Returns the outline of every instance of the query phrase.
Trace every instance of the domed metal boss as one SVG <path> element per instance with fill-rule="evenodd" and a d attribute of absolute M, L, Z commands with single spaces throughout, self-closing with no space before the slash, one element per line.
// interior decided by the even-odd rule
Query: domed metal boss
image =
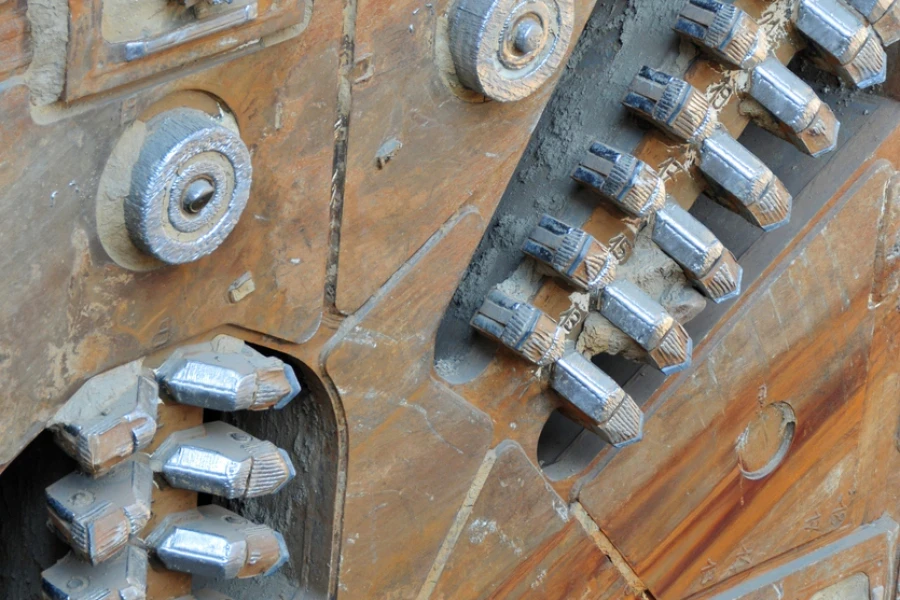
<path fill-rule="evenodd" d="M 573 33 L 574 23 L 574 0 L 459 0 L 453 13 L 450 30 L 450 49 L 459 79 L 467 87 L 498 101 L 515 101 L 529 96 L 551 77 L 561 64 Z"/>
<path fill-rule="evenodd" d="M 236 132 L 224 126 L 207 113 L 192 109 L 175 109 L 158 115 L 148 122 L 146 137 L 132 172 L 131 187 L 124 206 L 125 222 L 131 240 L 139 249 L 167 264 L 181 264 L 194 261 L 209 254 L 221 245 L 234 228 L 248 201 L 252 174 L 249 151 Z"/>

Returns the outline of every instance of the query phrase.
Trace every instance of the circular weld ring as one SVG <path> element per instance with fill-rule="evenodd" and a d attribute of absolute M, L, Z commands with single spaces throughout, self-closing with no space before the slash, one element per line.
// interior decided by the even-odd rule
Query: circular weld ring
<path fill-rule="evenodd" d="M 552 76 L 562 63 L 572 36 L 574 27 L 574 0 L 458 0 L 450 30 L 450 49 L 459 79 L 467 87 L 498 101 L 516 101 L 531 95 Z M 516 41 L 523 25 L 533 29 L 540 23 L 539 41 L 524 54 Z"/>
<path fill-rule="evenodd" d="M 125 224 L 132 242 L 141 250 L 167 264 L 181 264 L 193 261 L 209 254 L 221 245 L 236 225 L 248 201 L 252 175 L 249 151 L 236 132 L 221 125 L 207 113 L 192 109 L 176 109 L 160 114 L 148 123 L 148 131 L 137 162 L 133 168 L 130 190 L 124 205 Z M 183 197 L 191 183 L 204 178 L 214 187 L 213 197 L 196 213 L 189 212 L 183 203 Z"/>

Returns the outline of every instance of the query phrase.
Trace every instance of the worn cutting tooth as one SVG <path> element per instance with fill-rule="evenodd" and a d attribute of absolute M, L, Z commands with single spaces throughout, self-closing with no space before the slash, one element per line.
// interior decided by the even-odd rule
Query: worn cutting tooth
<path fill-rule="evenodd" d="M 831 151 L 836 147 L 840 124 L 829 106 L 821 100 L 809 86 L 793 73 L 775 57 L 769 57 L 752 71 L 749 83 L 749 95 L 762 105 L 766 110 L 774 116 L 784 136 L 801 150 L 815 157 Z"/>
<path fill-rule="evenodd" d="M 622 447 L 641 441 L 643 430 L 643 413 L 631 397 L 611 378 L 570 346 L 564 355 L 553 367 L 550 382 L 551 387 L 567 400 L 572 410 L 568 411 L 570 415 L 615 447 Z"/>
<path fill-rule="evenodd" d="M 656 213 L 652 231 L 652 240 L 684 269 L 685 273 L 695 286 L 713 301 L 719 303 L 737 296 L 740 292 L 742 273 L 742 269 L 730 251 L 728 251 L 712 232 L 674 201 L 670 201 L 664 208 Z"/>
<path fill-rule="evenodd" d="M 648 120 L 679 140 L 694 143 L 701 141 L 713 131 L 716 121 L 705 95 L 683 80 L 645 66 L 634 79 L 623 102 L 625 106 L 640 116 Z"/>
<path fill-rule="evenodd" d="M 210 343 L 186 347 L 176 350 L 157 371 L 157 377 L 168 393 L 180 403 L 221 411 L 281 409 L 300 393 L 300 385 L 292 368 L 277 358 L 264 356 L 241 341 L 227 336 L 219 336 Z"/>
<path fill-rule="evenodd" d="M 74 554 L 70 553 L 52 567 L 42 572 L 42 591 L 44 600 L 146 600 L 148 561 L 145 551 L 133 546 L 129 546 L 111 559 L 94 566 L 77 558 Z"/>
<path fill-rule="evenodd" d="M 538 225 L 531 232 L 523 247 L 525 253 L 550 266 L 563 277 L 579 289 L 594 290 L 604 287 L 613 281 L 618 263 L 610 248 L 604 245 L 582 230 L 568 225 L 548 215 L 544 215 Z"/>
<path fill-rule="evenodd" d="M 168 515 L 145 541 L 167 569 L 206 577 L 227 579 L 252 577 L 274 573 L 289 559 L 289 553 L 282 535 L 267 526 L 255 524 L 219 506 L 207 505 L 192 510 Z"/>
<path fill-rule="evenodd" d="M 121 394 L 112 395 L 100 384 L 90 379 L 70 401 L 71 406 L 77 407 L 51 426 L 54 432 L 57 444 L 78 462 L 81 469 L 97 477 L 108 471 L 117 463 L 147 446 L 155 434 L 157 426 L 157 406 L 159 402 L 158 386 L 154 380 L 145 376 L 137 376 L 132 384 Z"/>
<path fill-rule="evenodd" d="M 822 52 L 826 61 L 833 67 L 836 74 L 849 83 L 862 89 L 886 81 L 886 55 L 879 36 L 852 11 L 836 0 L 800 0 L 795 19 L 797 28 L 814 43 Z"/>
<path fill-rule="evenodd" d="M 511 316 L 503 313 L 513 311 L 530 323 L 544 320 L 547 328 L 558 330 L 555 322 L 538 309 L 526 303 L 516 301 L 495 290 L 490 294 L 472 322 L 473 327 L 489 337 L 503 343 L 532 362 L 551 366 L 550 384 L 567 402 L 566 410 L 570 415 L 610 443 L 618 447 L 639 441 L 642 435 L 643 415 L 631 397 L 613 380 L 577 352 L 563 339 L 560 352 L 550 361 L 539 362 L 531 358 L 535 353 L 524 353 L 520 351 L 522 339 L 518 332 L 514 335 L 504 336 L 511 320 Z"/>
<path fill-rule="evenodd" d="M 736 140 L 723 128 L 717 128 L 716 132 L 704 141 L 701 147 L 699 167 L 710 182 L 714 193 L 731 208 L 764 230 L 769 231 L 789 222 L 793 198 L 780 181 L 767 166 Z"/>
<path fill-rule="evenodd" d="M 877 33 L 885 47 L 895 43 L 900 37 L 900 1 L 896 0 L 847 0 L 848 4 L 861 13 L 865 19 Z"/>
<path fill-rule="evenodd" d="M 78 472 L 72 473 L 48 487 L 46 491 L 50 525 L 72 548 L 79 557 L 89 561 L 95 565 L 110 558 L 127 544 L 131 536 L 137 535 L 149 521 L 152 489 L 152 473 L 144 457 L 135 457 L 117 465 L 106 475 L 95 479 Z"/>
<path fill-rule="evenodd" d="M 765 35 L 756 22 L 744 11 L 732 5 L 712 0 L 689 0 L 680 13 L 675 26 L 676 31 L 704 48 L 721 61 L 734 68 L 750 70 L 765 59 L 770 49 Z"/>
<path fill-rule="evenodd" d="M 561 357 L 565 348 L 565 332 L 562 326 L 538 309 L 528 303 L 516 301 L 498 290 L 492 290 L 474 316 L 470 324 L 484 335 L 501 343 L 530 362 L 541 366 L 552 364 Z"/>
<path fill-rule="evenodd" d="M 270 442 L 258 439 L 231 425 L 221 422 L 213 422 L 192 428 L 175 432 L 165 440 L 151 457 L 151 466 L 155 472 L 160 472 L 173 487 L 208 493 L 230 499 L 255 497 L 277 492 L 295 476 L 296 472 L 287 453 Z"/>
<path fill-rule="evenodd" d="M 593 142 L 586 156 L 572 175 L 573 179 L 590 188 L 614 204 L 625 213 L 642 219 L 647 217 L 665 204 L 665 186 L 659 175 L 643 161 L 599 142 Z"/>
<path fill-rule="evenodd" d="M 600 314 L 647 351 L 652 364 L 665 374 L 676 372 L 688 367 L 691 363 L 692 341 L 682 325 L 670 315 L 661 305 L 635 285 L 626 280 L 617 280 L 605 288 L 597 300 Z"/>

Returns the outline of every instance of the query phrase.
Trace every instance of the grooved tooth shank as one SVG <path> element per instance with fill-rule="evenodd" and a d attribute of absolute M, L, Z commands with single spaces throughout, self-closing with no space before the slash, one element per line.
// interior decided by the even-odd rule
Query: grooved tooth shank
<path fill-rule="evenodd" d="M 739 143 L 726 131 L 720 128 L 702 144 L 700 155 L 700 169 L 710 181 L 717 196 L 731 208 L 764 230 L 769 231 L 787 222 L 790 217 L 792 198 L 778 178 L 756 157 Z"/>
<path fill-rule="evenodd" d="M 661 305 L 632 283 L 625 280 L 617 280 L 605 288 L 596 300 L 600 313 L 619 329 L 648 351 L 652 363 L 662 372 L 667 374 L 681 370 L 690 365 L 692 346 L 691 341 L 686 332 L 673 334 L 673 330 L 684 331 L 682 327 Z"/>
<path fill-rule="evenodd" d="M 882 83 L 886 80 L 887 58 L 881 40 L 873 30 L 870 34 L 853 60 L 836 68 L 836 73 L 844 79 L 853 83 L 860 88 L 865 88 Z"/>
<path fill-rule="evenodd" d="M 676 31 L 704 48 L 721 61 L 736 69 L 751 69 L 766 57 L 768 50 L 768 43 L 764 33 L 749 15 L 737 7 L 714 0 L 689 0 L 681 12 L 675 26 Z"/>
<path fill-rule="evenodd" d="M 145 541 L 168 569 L 214 578 L 245 578 L 271 574 L 281 567 L 290 557 L 282 535 L 264 525 L 257 525 L 219 506 L 208 505 L 192 510 L 168 515 Z"/>
<path fill-rule="evenodd" d="M 634 79 L 623 102 L 625 106 L 640 116 L 648 120 L 679 140 L 694 143 L 701 141 L 712 132 L 715 125 L 715 119 L 711 112 L 706 96 L 681 79 L 673 77 L 645 66 Z"/>
<path fill-rule="evenodd" d="M 42 572 L 42 585 L 43 597 L 49 600 L 104 600 L 111 599 L 144 600 L 146 596 L 148 563 L 146 552 L 133 546 L 129 546 L 110 560 L 95 566 L 77 559 L 73 552 L 67 555 L 52 567 Z"/>
<path fill-rule="evenodd" d="M 770 57 L 760 64 L 751 74 L 749 94 L 765 108 L 777 121 L 785 137 L 801 150 L 813 156 L 819 156 L 832 150 L 836 146 L 840 124 L 829 106 L 820 100 L 813 90 L 776 58 Z"/>
<path fill-rule="evenodd" d="M 530 234 L 523 247 L 523 251 L 537 260 L 551 267 L 572 285 L 584 290 L 589 290 L 602 288 L 613 280 L 618 262 L 610 249 L 582 230 L 567 225 L 545 214 L 539 224 Z"/>
<path fill-rule="evenodd" d="M 665 208 L 657 212 L 652 231 L 652 240 L 665 252 L 683 268 L 686 274 L 696 287 L 715 302 L 721 302 L 737 295 L 740 291 L 741 269 L 731 254 L 710 231 L 686 211 L 674 202 L 669 202 Z"/>
<path fill-rule="evenodd" d="M 173 433 L 159 447 L 151 458 L 151 465 L 155 471 L 161 472 L 171 486 L 208 493 L 230 499 L 255 497 L 275 493 L 295 476 L 295 470 L 287 453 L 270 442 L 257 439 L 235 427 L 222 422 L 214 422 Z"/>
<path fill-rule="evenodd" d="M 126 545 L 130 537 L 139 533 L 149 520 L 152 489 L 152 473 L 144 459 L 133 458 L 116 466 L 107 475 L 94 479 L 78 472 L 72 473 L 47 488 L 46 495 L 51 526 L 72 548 L 78 556 L 95 564 L 107 560 Z"/>
<path fill-rule="evenodd" d="M 560 358 L 565 348 L 565 331 L 552 319 L 530 304 L 515 300 L 497 290 L 493 290 L 488 295 L 482 305 L 473 317 L 471 324 L 475 329 L 490 338 L 500 342 L 530 362 L 540 365 L 549 365 Z"/>
<path fill-rule="evenodd" d="M 640 409 L 629 395 L 613 380 L 601 370 L 575 350 L 570 347 L 562 358 L 554 365 L 550 381 L 551 387 L 567 400 L 574 412 L 574 417 L 612 445 L 622 447 L 639 441 L 642 435 L 643 415 Z"/>
<path fill-rule="evenodd" d="M 96 398 L 96 402 L 84 402 L 84 410 L 53 425 L 56 442 L 63 450 L 77 461 L 83 470 L 95 476 L 105 473 L 118 463 L 149 444 L 156 432 L 157 422 L 158 387 L 154 380 L 144 376 L 137 376 L 133 384 L 110 402 L 105 400 L 109 393 L 103 389 L 103 383 L 89 380 L 70 402 L 81 402 L 91 397 Z"/>
<path fill-rule="evenodd" d="M 645 218 L 660 208 L 665 203 L 665 189 L 663 181 L 655 171 L 645 163 L 632 156 L 618 151 L 599 142 L 593 142 L 588 153 L 573 174 L 573 178 L 599 194 L 628 214 L 640 218 Z"/>
<path fill-rule="evenodd" d="M 872 28 L 868 26 L 855 14 L 837 0 L 800 0 L 795 21 L 797 28 L 817 45 L 824 54 L 827 61 L 834 67 L 837 74 L 851 84 L 863 88 L 883 82 L 886 77 L 886 56 L 880 41 Z"/>

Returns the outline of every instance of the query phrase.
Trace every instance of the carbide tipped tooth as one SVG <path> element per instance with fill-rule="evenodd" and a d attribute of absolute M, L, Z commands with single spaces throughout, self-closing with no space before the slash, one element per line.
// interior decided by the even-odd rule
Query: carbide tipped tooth
<path fill-rule="evenodd" d="M 719 303 L 734 297 L 740 293 L 742 269 L 735 259 L 731 252 L 727 250 L 714 234 L 688 212 L 673 202 L 669 202 L 664 208 L 656 213 L 652 231 L 652 240 L 665 252 L 683 268 L 687 276 L 697 288 L 713 301 Z"/>
<path fill-rule="evenodd" d="M 617 280 L 605 288 L 597 299 L 600 314 L 647 351 L 652 364 L 665 374 L 676 372 L 688 367 L 691 363 L 692 341 L 682 325 L 675 320 L 661 305 L 635 285 L 626 280 Z"/>
<path fill-rule="evenodd" d="M 877 33 L 885 47 L 895 43 L 900 37 L 900 1 L 894 0 L 848 0 L 848 4 L 861 13 L 865 19 Z"/>
<path fill-rule="evenodd" d="M 530 362 L 539 365 L 550 365 L 561 357 L 565 348 L 565 333 L 561 325 L 530 304 L 518 301 L 497 290 L 492 290 L 472 319 L 471 325 L 484 335 L 501 343 Z"/>
<path fill-rule="evenodd" d="M 121 394 L 111 397 L 102 382 L 88 381 L 70 402 L 81 408 L 65 416 L 51 426 L 57 443 L 64 451 L 77 461 L 82 469 L 94 476 L 98 476 L 110 470 L 114 465 L 148 445 L 156 433 L 157 425 L 158 386 L 152 378 L 138 375 L 133 383 Z"/>
<path fill-rule="evenodd" d="M 682 10 L 676 22 L 675 28 L 680 34 L 696 43 L 715 57 L 729 66 L 739 69 L 752 69 L 767 56 L 769 46 L 764 32 L 749 15 L 737 7 L 714 0 L 689 0 Z"/>
<path fill-rule="evenodd" d="M 873 29 L 837 0 L 800 0 L 795 20 L 796 27 L 821 50 L 827 62 L 832 65 L 836 74 L 849 83 L 860 88 L 865 88 L 886 81 L 886 55 L 880 39 Z"/>
<path fill-rule="evenodd" d="M 776 58 L 770 57 L 761 63 L 752 73 L 750 78 L 749 95 L 762 105 L 775 118 L 784 137 L 790 141 L 800 150 L 812 156 L 817 157 L 834 149 L 837 143 L 840 124 L 829 106 L 821 100 L 809 86 L 793 73 Z"/>
<path fill-rule="evenodd" d="M 133 546 L 129 546 L 124 550 L 109 560 L 95 566 L 80 560 L 71 552 L 52 567 L 42 572 L 42 587 L 43 597 L 48 600 L 86 600 L 115 599 L 142 600 L 146 599 L 148 562 L 146 552 Z"/>
<path fill-rule="evenodd" d="M 189 429 L 175 432 L 165 440 L 151 457 L 151 466 L 154 471 L 161 473 L 172 487 L 207 493 L 230 499 L 255 497 L 277 492 L 297 474 L 287 453 L 270 442 L 258 439 L 225 422 L 213 422 Z"/>
<path fill-rule="evenodd" d="M 551 387 L 569 402 L 577 420 L 588 427 L 607 442 L 616 447 L 623 447 L 640 441 L 643 433 L 643 413 L 634 401 L 614 380 L 575 350 L 569 346 L 564 356 L 553 366 L 550 382 Z"/>
<path fill-rule="evenodd" d="M 112 557 L 127 544 L 131 536 L 137 535 L 149 521 L 151 515 L 152 473 L 145 458 L 135 457 L 117 465 L 106 475 L 95 479 L 78 472 L 72 473 L 46 488 L 46 496 L 51 526 L 70 546 L 78 556 L 96 565 Z"/>
<path fill-rule="evenodd" d="M 638 115 L 654 124 L 679 140 L 694 143 L 701 141 L 712 132 L 716 124 L 716 120 L 710 108 L 706 96 L 683 80 L 645 66 L 641 70 L 632 82 L 623 103 L 628 108 Z"/>
<path fill-rule="evenodd" d="M 714 193 L 728 206 L 764 230 L 769 231 L 789 222 L 793 198 L 780 181 L 767 166 L 722 128 L 718 128 L 715 133 L 704 141 L 700 150 L 700 169 L 710 182 Z"/>
<path fill-rule="evenodd" d="M 660 176 L 649 166 L 635 157 L 598 142 L 594 142 L 585 157 L 572 175 L 573 179 L 592 189 L 626 213 L 639 218 L 646 218 L 664 205 L 666 196 L 664 183 Z"/>
<path fill-rule="evenodd" d="M 281 409 L 300 393 L 300 385 L 292 368 L 277 358 L 265 356 L 246 345 L 243 341 L 223 335 L 208 343 L 177 349 L 156 372 L 157 378 L 169 394 L 180 403 L 221 411 Z"/>
<path fill-rule="evenodd" d="M 168 515 L 146 540 L 147 544 L 168 569 L 206 577 L 227 579 L 252 577 L 274 573 L 289 559 L 289 553 L 282 535 L 266 526 L 255 524 L 219 506 L 208 505 L 192 510 Z"/>
<path fill-rule="evenodd" d="M 532 231 L 523 246 L 523 252 L 554 269 L 558 274 L 574 286 L 584 290 L 597 290 L 609 284 L 614 278 L 618 262 L 610 249 L 582 230 L 568 225 L 545 214 L 538 225 Z"/>

